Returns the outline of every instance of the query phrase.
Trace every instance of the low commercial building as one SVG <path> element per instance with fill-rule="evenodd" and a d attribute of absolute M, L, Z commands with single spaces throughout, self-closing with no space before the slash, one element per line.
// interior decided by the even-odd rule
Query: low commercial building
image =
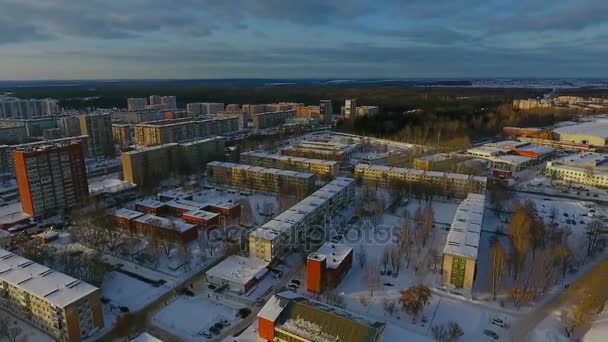
<path fill-rule="evenodd" d="M 163 202 L 151 199 L 147 199 L 145 200 L 139 201 L 135 203 L 135 209 L 142 212 L 155 215 L 162 215 L 167 214 L 169 210 L 167 204 Z"/>
<path fill-rule="evenodd" d="M 257 113 L 252 115 L 253 127 L 257 129 L 264 129 L 278 126 L 284 124 L 288 118 L 293 118 L 297 115 L 295 110 L 280 110 L 271 112 Z"/>
<path fill-rule="evenodd" d="M 4 250 L 0 249 L 0 302 L 4 310 L 26 321 L 59 341 L 74 342 L 85 340 L 104 326 L 104 321 L 99 289 L 89 284 Z"/>
<path fill-rule="evenodd" d="M 258 259 L 244 257 L 236 255 L 232 255 L 223 260 L 222 262 L 206 272 L 207 282 L 220 288 L 224 287 L 233 292 L 240 294 L 244 294 L 251 290 L 268 271 L 268 262 Z"/>
<path fill-rule="evenodd" d="M 306 269 L 307 273 L 306 278 L 306 287 L 308 292 L 321 293 L 328 289 L 336 288 L 346 274 L 352 268 L 353 253 L 353 249 L 347 245 L 335 243 L 326 242 L 315 252 L 308 255 Z"/>
<path fill-rule="evenodd" d="M 246 188 L 271 192 L 296 194 L 301 197 L 309 194 L 314 190 L 316 179 L 315 174 L 285 170 L 225 162 L 219 162 L 215 161 L 207 164 L 208 173 L 211 180 L 216 183 L 221 184 L 226 184 L 240 188 Z"/>
<path fill-rule="evenodd" d="M 507 137 L 523 137 L 541 139 L 551 140 L 553 137 L 553 133 L 548 129 L 537 128 L 527 127 L 503 127 L 503 135 Z"/>
<path fill-rule="evenodd" d="M 258 333 L 259 339 L 263 341 L 338 341 L 361 342 L 377 342 L 382 341 L 385 327 L 384 323 L 367 319 L 345 310 L 290 293 L 282 293 L 272 296 L 257 315 Z"/>
<path fill-rule="evenodd" d="M 479 147 L 468 149 L 467 155 L 483 158 L 489 161 L 494 176 L 501 178 L 509 178 L 516 173 L 528 168 L 528 167 L 540 164 L 554 157 L 556 150 L 552 147 L 535 145 L 525 141 L 516 141 L 509 140 L 493 143 L 489 143 Z"/>
<path fill-rule="evenodd" d="M 557 128 L 552 130 L 558 141 L 577 143 L 594 146 L 606 146 L 608 139 L 608 119 L 598 119 L 596 120 Z"/>
<path fill-rule="evenodd" d="M 198 238 L 198 229 L 197 225 L 185 222 L 179 219 L 170 219 L 126 209 L 118 209 L 113 216 L 120 225 L 131 232 L 148 236 L 162 240 L 170 241 L 181 244 L 185 244 Z"/>
<path fill-rule="evenodd" d="M 326 221 L 338 216 L 342 212 L 353 205 L 355 196 L 355 181 L 351 178 L 338 177 L 333 181 L 254 231 L 249 236 L 249 256 L 271 262 L 284 255 L 291 247 L 300 246 L 306 234 L 316 228 L 324 228 Z"/>
<path fill-rule="evenodd" d="M 608 154 L 603 154 L 591 152 L 579 152 L 557 160 L 547 162 L 545 170 L 545 175 L 554 179 L 576 184 L 582 184 L 604 188 L 608 188 Z"/>
<path fill-rule="evenodd" d="M 271 154 L 260 152 L 250 151 L 252 152 L 245 152 L 240 155 L 242 163 L 258 166 L 283 169 L 304 172 L 309 172 L 314 174 L 319 177 L 337 177 L 339 172 L 339 163 L 335 161 L 284 156 Z"/>
<path fill-rule="evenodd" d="M 358 164 L 355 168 L 355 177 L 360 177 L 363 181 L 371 183 L 384 188 L 393 187 L 398 183 L 404 186 L 410 186 L 417 184 L 427 185 L 443 196 L 465 198 L 470 192 L 482 194 L 485 193 L 487 180 L 486 177 L 475 176 L 445 172 L 419 170 L 415 169 L 381 166 L 362 164 Z"/>
<path fill-rule="evenodd" d="M 442 278 L 444 284 L 450 284 L 458 288 L 472 289 L 476 274 L 476 265 L 478 254 L 478 250 L 485 206 L 485 195 L 475 194 L 470 194 L 458 207 L 447 237 L 447 241 L 443 251 Z"/>

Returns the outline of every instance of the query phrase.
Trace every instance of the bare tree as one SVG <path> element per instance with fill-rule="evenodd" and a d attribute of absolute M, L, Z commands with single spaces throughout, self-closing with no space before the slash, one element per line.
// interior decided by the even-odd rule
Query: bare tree
<path fill-rule="evenodd" d="M 559 215 L 559 211 L 557 207 L 556 206 L 552 206 L 550 209 L 549 213 L 550 223 L 553 225 L 556 221 Z"/>
<path fill-rule="evenodd" d="M 364 279 L 366 286 L 370 292 L 370 296 L 373 297 L 374 293 L 374 290 L 380 288 L 381 282 L 380 273 L 377 266 L 379 266 L 374 262 L 368 263 L 368 265 L 364 277 Z"/>
<path fill-rule="evenodd" d="M 492 290 L 493 299 L 496 300 L 497 293 L 500 289 L 504 275 L 505 271 L 506 261 L 506 253 L 502 245 L 499 241 L 495 241 L 490 248 L 490 252 L 489 256 L 490 260 L 490 271 L 489 273 L 491 290 Z"/>
<path fill-rule="evenodd" d="M 517 206 L 514 211 L 511 221 L 508 227 L 509 234 L 512 244 L 512 256 L 510 259 L 512 263 L 512 268 L 515 274 L 515 283 L 518 280 L 530 246 L 531 244 L 531 232 L 532 218 L 530 217 L 528 209 L 524 206 Z"/>
<path fill-rule="evenodd" d="M 456 342 L 465 334 L 459 324 L 453 321 L 449 321 L 446 325 L 436 325 L 432 327 L 431 332 L 435 340 L 441 342 Z"/>
<path fill-rule="evenodd" d="M 420 213 L 420 217 L 416 220 L 420 223 L 418 228 L 420 241 L 422 248 L 425 248 L 430 238 L 432 233 L 434 214 L 433 208 L 431 204 L 427 203 L 424 208 Z"/>
<path fill-rule="evenodd" d="M 399 250 L 403 255 L 406 261 L 406 268 L 409 268 L 410 263 L 411 259 L 411 251 L 413 243 L 413 236 L 411 224 L 408 220 L 404 218 L 401 222 L 400 237 L 400 248 Z"/>
<path fill-rule="evenodd" d="M 17 324 L 16 320 L 12 321 L 10 316 L 6 315 L 2 315 L 0 319 L 0 337 L 4 337 L 8 342 L 16 342 L 21 334 L 22 330 Z M 26 339 L 24 336 L 23 338 L 24 342 Z"/>
<path fill-rule="evenodd" d="M 417 285 L 401 291 L 400 301 L 405 312 L 411 315 L 415 319 L 418 317 L 426 305 L 429 303 L 432 296 L 430 288 L 424 285 Z"/>
<path fill-rule="evenodd" d="M 357 256 L 360 267 L 361 268 L 363 268 L 365 265 L 367 259 L 367 255 L 364 247 L 362 246 L 364 245 L 359 245 Z"/>
<path fill-rule="evenodd" d="M 587 246 L 587 256 L 592 256 L 596 253 L 603 234 L 606 232 L 603 226 L 602 222 L 598 221 L 599 220 L 595 220 L 591 222 L 586 226 Z"/>
<path fill-rule="evenodd" d="M 573 252 L 567 242 L 565 241 L 556 245 L 551 248 L 551 254 L 553 263 L 555 267 L 557 267 L 561 274 L 562 279 L 565 278 L 566 273 L 568 269 L 572 266 L 575 260 Z"/>
<path fill-rule="evenodd" d="M 392 300 L 388 298 L 385 298 L 383 302 L 383 307 L 384 311 L 392 317 L 395 312 L 396 312 L 397 308 L 395 301 Z"/>

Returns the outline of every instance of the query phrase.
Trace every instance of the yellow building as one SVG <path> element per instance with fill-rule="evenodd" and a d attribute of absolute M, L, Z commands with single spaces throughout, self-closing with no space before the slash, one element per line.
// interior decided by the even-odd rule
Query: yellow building
<path fill-rule="evenodd" d="M 258 166 L 283 169 L 304 172 L 309 172 L 321 177 L 337 177 L 339 172 L 339 163 L 335 161 L 331 161 L 318 159 L 313 159 L 275 155 L 259 152 L 251 151 L 253 152 L 245 152 L 240 155 L 242 163 Z"/>
<path fill-rule="evenodd" d="M 212 181 L 221 184 L 226 184 L 241 188 L 246 188 L 272 192 L 280 192 L 292 194 L 302 197 L 308 195 L 314 190 L 316 179 L 315 174 L 285 170 L 225 162 L 219 162 L 215 161 L 207 164 L 208 173 Z"/>
<path fill-rule="evenodd" d="M 152 146 L 171 143 L 175 143 L 235 132 L 240 130 L 240 119 L 236 116 L 222 118 L 199 120 L 192 120 L 192 118 L 169 120 L 164 120 L 135 125 L 135 142 L 137 145 Z"/>
<path fill-rule="evenodd" d="M 114 143 L 122 147 L 132 146 L 133 142 L 133 126 L 129 124 L 112 124 L 112 134 Z"/>
<path fill-rule="evenodd" d="M 417 184 L 426 184 L 431 185 L 440 191 L 442 195 L 464 198 L 470 193 L 484 194 L 486 189 L 487 177 L 473 176 L 446 172 L 428 171 L 414 169 L 362 164 L 358 164 L 355 168 L 355 177 L 360 177 L 363 181 L 387 188 L 394 186 L 394 182 L 403 182 L 404 185 Z"/>
<path fill-rule="evenodd" d="M 72 342 L 84 340 L 103 327 L 104 323 L 99 289 L 91 285 L 9 252 L 0 248 L 0 299 L 3 309 L 29 322 L 37 328 L 49 334 L 59 341 Z"/>
<path fill-rule="evenodd" d="M 478 249 L 485 207 L 485 195 L 475 194 L 470 194 L 458 207 L 449 232 L 443 254 L 442 279 L 444 284 L 450 284 L 458 288 L 472 289 L 476 274 L 476 264 L 478 253 Z"/>
<path fill-rule="evenodd" d="M 419 157 L 414 159 L 414 168 L 420 170 L 424 170 L 428 171 L 433 170 L 445 170 L 450 168 L 454 164 L 469 158 L 465 157 L 447 153 L 438 153 L 436 154 Z"/>
<path fill-rule="evenodd" d="M 297 115 L 295 110 L 282 110 L 278 111 L 267 112 L 254 114 L 252 116 L 253 123 L 253 127 L 257 129 L 263 129 L 278 126 L 285 123 L 288 118 L 293 118 Z"/>

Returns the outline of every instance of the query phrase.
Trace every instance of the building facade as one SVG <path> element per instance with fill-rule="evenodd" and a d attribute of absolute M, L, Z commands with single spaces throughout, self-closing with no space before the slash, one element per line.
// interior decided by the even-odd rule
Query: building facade
<path fill-rule="evenodd" d="M 343 114 L 348 118 L 353 117 L 357 115 L 357 100 L 355 99 L 346 99 L 345 101 L 344 112 Z"/>
<path fill-rule="evenodd" d="M 332 125 L 331 124 L 333 120 L 333 108 L 332 101 L 330 100 L 321 100 L 320 103 L 319 108 L 319 112 L 324 124 L 328 125 Z"/>
<path fill-rule="evenodd" d="M 78 342 L 86 339 L 103 327 L 104 322 L 99 289 L 91 285 L 9 252 L 0 248 L 0 294 L 0 299 L 3 309 L 20 318 L 25 320 L 34 326 L 50 335 L 58 341 L 67 342 Z"/>
<path fill-rule="evenodd" d="M 236 132 L 240 130 L 239 117 L 229 117 L 227 118 L 201 120 L 193 120 L 189 118 L 173 120 L 165 120 L 154 122 L 150 122 L 143 124 L 138 124 L 134 126 L 135 132 L 135 144 L 145 146 L 152 146 L 180 142 Z"/>
<path fill-rule="evenodd" d="M 278 126 L 283 124 L 290 118 L 296 117 L 295 110 L 282 110 L 278 111 L 259 113 L 252 115 L 253 127 L 257 129 L 264 129 Z"/>
<path fill-rule="evenodd" d="M 242 163 L 258 166 L 283 169 L 302 172 L 310 172 L 321 178 L 333 177 L 337 177 L 339 172 L 339 163 L 335 161 L 331 161 L 318 159 L 313 159 L 293 157 L 269 154 L 262 152 L 257 152 L 254 151 L 241 153 L 240 158 Z"/>
<path fill-rule="evenodd" d="M 51 145 L 37 145 L 18 148 L 13 153 L 14 166 L 22 205 L 23 212 L 34 217 L 43 217 L 53 214 L 57 214 L 86 204 L 88 197 L 88 187 L 82 142 L 78 141 L 73 141 Z"/>
<path fill-rule="evenodd" d="M 326 242 L 315 252 L 308 254 L 306 268 L 306 285 L 307 291 L 320 294 L 326 290 L 336 288 L 346 274 L 352 268 L 353 253 L 353 249 L 346 245 L 328 242 Z"/>
<path fill-rule="evenodd" d="M 127 100 L 127 105 L 128 111 L 141 111 L 146 109 L 147 103 L 147 99 L 145 98 L 130 98 L 128 99 Z"/>
<path fill-rule="evenodd" d="M 581 184 L 603 188 L 608 188 L 608 154 L 589 152 L 579 152 L 557 160 L 547 162 L 545 170 L 545 175 L 553 179 L 559 180 L 575 184 Z"/>
<path fill-rule="evenodd" d="M 83 115 L 79 117 L 81 135 L 88 135 L 88 154 L 95 157 L 109 157 L 114 156 L 115 153 L 114 148 L 111 115 L 109 114 L 94 114 L 90 115 Z"/>
<path fill-rule="evenodd" d="M 129 124 L 112 124 L 112 137 L 114 144 L 121 146 L 119 147 L 124 147 L 131 146 L 134 141 L 134 133 L 133 126 Z"/>

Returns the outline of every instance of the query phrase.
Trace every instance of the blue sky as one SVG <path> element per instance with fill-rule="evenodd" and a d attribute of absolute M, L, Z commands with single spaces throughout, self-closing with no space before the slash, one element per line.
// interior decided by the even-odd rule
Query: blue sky
<path fill-rule="evenodd" d="M 48 79 L 183 78 L 360 78 L 469 77 L 608 77 L 608 0 L 263 0 L 0 0 L 0 80 Z"/>

